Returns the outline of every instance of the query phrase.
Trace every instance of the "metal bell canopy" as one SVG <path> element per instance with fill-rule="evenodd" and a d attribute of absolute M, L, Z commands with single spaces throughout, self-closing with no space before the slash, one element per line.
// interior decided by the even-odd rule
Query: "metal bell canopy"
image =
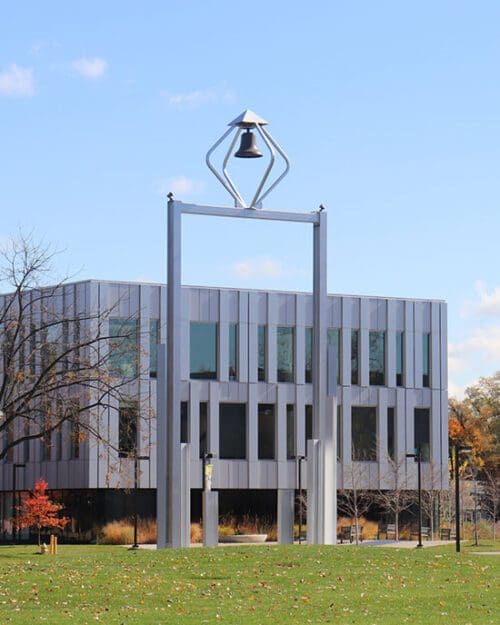
<path fill-rule="evenodd" d="M 228 124 L 229 128 L 216 142 L 210 149 L 206 156 L 206 163 L 209 168 L 223 186 L 234 199 L 236 207 L 257 209 L 262 207 L 262 201 L 281 181 L 290 170 L 290 162 L 286 154 L 277 142 L 265 128 L 268 122 L 248 109 Z M 250 203 L 246 203 L 227 171 L 229 159 L 233 153 L 236 144 L 241 135 L 241 143 L 239 148 L 233 155 L 238 158 L 258 158 L 262 156 L 256 144 L 256 137 L 252 130 L 257 131 L 269 152 L 270 161 L 259 182 L 254 195 Z M 212 154 L 231 133 L 234 133 L 222 164 L 222 172 L 217 171 L 210 159 Z M 285 169 L 265 190 L 264 188 L 276 161 L 276 151 L 281 156 L 285 164 Z"/>

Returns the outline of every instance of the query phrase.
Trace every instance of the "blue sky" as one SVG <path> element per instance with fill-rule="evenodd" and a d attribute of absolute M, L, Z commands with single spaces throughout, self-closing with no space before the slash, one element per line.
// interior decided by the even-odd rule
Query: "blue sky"
<path fill-rule="evenodd" d="M 233 2 L 206 0 L 155 2 L 18 2 L 3 2 L 0 24 L 0 239 L 6 240 L 20 229 L 34 232 L 64 251 L 57 258 L 57 270 L 86 278 L 163 281 L 165 277 L 166 191 L 173 190 L 177 199 L 209 204 L 230 204 L 230 198 L 204 165 L 205 152 L 242 110 L 249 107 L 270 122 L 268 128 L 291 157 L 292 171 L 265 203 L 268 208 L 309 211 L 324 203 L 329 213 L 329 292 L 444 299 L 449 302 L 450 388 L 455 393 L 481 375 L 490 375 L 500 368 L 500 37 L 500 5 L 499 1 L 343 2 Z M 311 239 L 302 226 L 252 225 L 188 217 L 185 221 L 184 283 L 309 290 Z M 244 189 L 251 190 L 257 164 L 234 161 L 233 170 Z"/>

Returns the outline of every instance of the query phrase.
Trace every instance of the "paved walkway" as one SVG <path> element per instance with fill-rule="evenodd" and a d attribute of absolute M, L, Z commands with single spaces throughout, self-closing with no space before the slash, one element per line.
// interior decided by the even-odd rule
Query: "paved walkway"
<path fill-rule="evenodd" d="M 400 541 L 390 540 L 366 540 L 361 543 L 361 541 L 358 546 L 363 547 L 385 547 L 411 549 L 416 548 L 418 541 L 414 540 L 404 540 Z M 267 542 L 265 543 L 219 543 L 219 547 L 250 546 L 256 547 L 254 546 L 276 545 L 276 542 Z M 454 541 L 439 541 L 424 541 L 423 544 L 424 548 L 439 546 L 454 543 Z M 153 550 L 157 548 L 155 544 L 141 544 L 138 548 Z M 337 546 L 341 547 L 352 546 L 356 546 L 353 542 L 351 546 L 349 542 L 342 544 L 338 543 Z M 201 547 L 202 543 L 195 543 L 190 545 L 193 547 Z M 490 552 L 493 554 L 500 553 L 500 552 Z M 487 552 L 474 552 L 477 553 L 489 553 Z M 130 548 L 130 544 L 124 546 Z M 294 544 L 298 544 L 297 540 Z"/>

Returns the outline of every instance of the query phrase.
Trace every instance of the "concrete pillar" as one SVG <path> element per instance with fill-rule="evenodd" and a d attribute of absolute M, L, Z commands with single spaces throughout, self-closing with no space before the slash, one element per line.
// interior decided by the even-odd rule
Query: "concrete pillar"
<path fill-rule="evenodd" d="M 191 494 L 190 483 L 190 444 L 186 443 L 181 443 L 181 498 L 180 531 L 180 547 L 190 547 L 190 498 Z"/>
<path fill-rule="evenodd" d="M 205 490 L 202 494 L 202 507 L 203 529 L 203 546 L 218 546 L 218 492 Z"/>
<path fill-rule="evenodd" d="M 277 502 L 278 508 L 277 512 L 278 530 L 278 542 L 282 544 L 293 544 L 294 518 L 294 505 L 295 491 L 292 489 L 278 489 L 278 495 Z"/>

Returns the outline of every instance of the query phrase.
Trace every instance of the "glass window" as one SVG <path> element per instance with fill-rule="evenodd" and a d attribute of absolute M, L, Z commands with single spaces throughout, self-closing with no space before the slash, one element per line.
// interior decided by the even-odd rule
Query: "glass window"
<path fill-rule="evenodd" d="M 337 459 L 341 460 L 342 456 L 342 429 L 341 410 L 341 406 L 337 406 Z"/>
<path fill-rule="evenodd" d="M 119 457 L 127 457 L 136 453 L 137 449 L 137 433 L 138 405 L 136 401 L 127 401 L 119 403 Z"/>
<path fill-rule="evenodd" d="M 391 460 L 395 460 L 395 407 L 388 407 L 387 412 L 387 449 L 388 455 Z"/>
<path fill-rule="evenodd" d="M 246 459 L 246 404 L 224 403 L 219 404 L 219 451 L 221 459 Z"/>
<path fill-rule="evenodd" d="M 404 351 L 404 343 L 403 339 L 404 337 L 403 332 L 398 331 L 400 332 L 396 332 L 396 386 L 403 386 L 403 373 Z"/>
<path fill-rule="evenodd" d="M 181 402 L 180 423 L 180 443 L 190 443 L 189 430 L 189 419 L 188 402 L 185 401 Z"/>
<path fill-rule="evenodd" d="M 266 325 L 259 325 L 258 328 L 258 381 L 266 381 Z"/>
<path fill-rule="evenodd" d="M 149 364 L 150 372 L 150 377 L 154 378 L 157 377 L 157 346 L 160 340 L 160 331 L 159 319 L 150 319 L 149 344 L 150 355 L 149 356 L 150 366 Z"/>
<path fill-rule="evenodd" d="M 193 379 L 217 379 L 217 324 L 213 323 L 191 322 L 190 327 L 190 377 Z"/>
<path fill-rule="evenodd" d="M 340 348 L 340 329 L 336 328 L 329 328 L 327 332 L 327 340 L 328 346 L 333 346 L 335 354 L 336 378 L 337 384 L 340 384 L 340 369 L 341 365 Z"/>
<path fill-rule="evenodd" d="M 294 382 L 294 327 L 277 327 L 277 376 L 278 382 Z"/>
<path fill-rule="evenodd" d="M 312 363 L 313 341 L 313 328 L 308 326 L 305 330 L 305 383 L 312 383 Z"/>
<path fill-rule="evenodd" d="M 423 372 L 422 381 L 422 387 L 430 387 L 430 333 L 424 333 L 422 337 L 422 374 Z"/>
<path fill-rule="evenodd" d="M 109 367 L 112 375 L 132 378 L 137 376 L 138 370 L 138 323 L 136 319 L 131 319 L 111 318 L 109 321 L 109 347 L 110 351 L 109 358 Z"/>
<path fill-rule="evenodd" d="M 376 435 L 377 437 L 376 411 L 376 407 L 362 407 L 352 407 L 352 459 L 355 461 L 377 461 Z"/>
<path fill-rule="evenodd" d="M 305 406 L 305 447 L 304 445 L 305 452 L 306 457 L 307 455 L 307 441 L 313 439 L 313 406 L 309 404 Z"/>
<path fill-rule="evenodd" d="M 359 330 L 351 330 L 351 385 L 359 385 Z"/>
<path fill-rule="evenodd" d="M 428 462 L 430 459 L 430 408 L 414 408 L 414 437 L 415 449 L 420 448 L 421 452 L 422 461 Z"/>
<path fill-rule="evenodd" d="M 199 448 L 200 458 L 203 458 L 204 454 L 208 452 L 208 402 L 200 402 L 199 407 Z"/>
<path fill-rule="evenodd" d="M 80 444 L 81 440 L 80 419 L 81 414 L 78 402 L 74 401 L 69 403 L 68 409 L 71 413 L 70 420 L 70 459 L 78 459 L 80 456 Z"/>
<path fill-rule="evenodd" d="M 229 380 L 237 380 L 237 359 L 238 343 L 237 336 L 238 324 L 229 324 Z"/>
<path fill-rule="evenodd" d="M 44 430 L 42 438 L 42 461 L 47 461 L 51 460 L 52 450 L 52 432 L 48 431 L 51 427 L 51 422 L 50 407 L 44 416 L 43 426 Z"/>
<path fill-rule="evenodd" d="M 295 413 L 294 404 L 287 404 L 286 408 L 287 420 L 287 459 L 291 459 L 295 458 Z"/>
<path fill-rule="evenodd" d="M 370 385 L 385 385 L 385 333 L 381 331 L 369 331 L 369 381 Z"/>
<path fill-rule="evenodd" d="M 258 458 L 262 459 L 275 460 L 275 408 L 273 404 L 258 404 Z"/>

